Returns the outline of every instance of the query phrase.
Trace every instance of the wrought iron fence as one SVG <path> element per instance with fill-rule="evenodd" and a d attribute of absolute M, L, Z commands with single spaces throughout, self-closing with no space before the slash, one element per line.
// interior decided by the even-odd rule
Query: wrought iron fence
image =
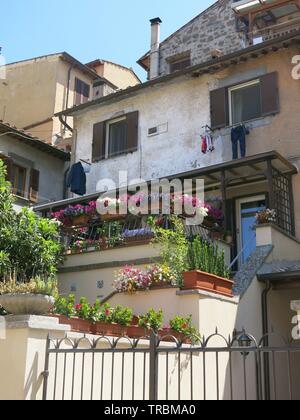
<path fill-rule="evenodd" d="M 188 400 L 192 401 L 213 400 L 300 400 L 300 347 L 293 344 L 280 343 L 274 334 L 268 338 L 272 345 L 264 346 L 266 336 L 258 343 L 253 336 L 243 333 L 227 339 L 217 332 L 207 339 L 203 339 L 197 345 L 183 344 L 173 337 L 164 337 L 160 338 L 153 334 L 146 339 L 132 340 L 125 337 L 117 338 L 100 337 L 91 339 L 84 337 L 78 339 L 66 338 L 55 342 L 48 338 L 45 364 L 43 396 L 43 400 L 130 400 L 134 401 L 145 400 Z M 268 362 L 268 369 L 264 368 Z M 267 378 L 265 371 L 269 373 Z"/>

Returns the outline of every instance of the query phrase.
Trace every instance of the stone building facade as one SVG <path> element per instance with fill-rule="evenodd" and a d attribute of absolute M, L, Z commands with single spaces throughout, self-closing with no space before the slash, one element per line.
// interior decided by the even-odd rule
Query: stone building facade
<path fill-rule="evenodd" d="M 219 0 L 207 9 L 174 33 L 160 44 L 160 52 L 159 75 L 163 76 L 170 73 L 170 63 L 179 59 L 190 56 L 190 65 L 196 65 L 206 61 L 212 58 L 212 51 L 217 50 L 223 55 L 243 49 L 246 45 L 246 37 L 242 27 L 237 21 L 236 16 L 232 8 L 233 0 Z M 146 69 L 149 61 L 150 51 L 138 61 Z"/>

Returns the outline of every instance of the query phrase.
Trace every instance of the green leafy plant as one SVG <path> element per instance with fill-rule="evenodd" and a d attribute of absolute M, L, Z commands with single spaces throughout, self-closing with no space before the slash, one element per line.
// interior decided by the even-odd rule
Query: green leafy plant
<path fill-rule="evenodd" d="M 75 295 L 71 294 L 67 297 L 62 296 L 58 296 L 55 302 L 53 310 L 53 313 L 57 315 L 63 315 L 68 317 L 69 318 L 73 317 L 76 313 L 75 308 Z"/>
<path fill-rule="evenodd" d="M 162 310 L 156 311 L 153 309 L 149 309 L 149 311 L 144 315 L 139 317 L 139 320 L 138 325 L 143 328 L 150 329 L 157 333 L 160 328 L 162 327 L 163 323 L 163 312 Z"/>
<path fill-rule="evenodd" d="M 14 198 L 11 189 L 11 185 L 6 180 L 6 171 L 3 162 L 0 160 L 0 249 L 2 253 L 1 261 L 2 271 L 0 274 L 0 279 L 11 274 L 10 270 L 14 269 L 14 275 L 20 280 L 28 281 L 38 276 L 54 277 L 57 271 L 57 267 L 63 260 L 63 249 L 60 243 L 59 229 L 59 225 L 58 221 L 41 218 L 32 211 L 26 208 L 19 213 L 16 213 L 13 207 Z"/>
<path fill-rule="evenodd" d="M 220 251 L 217 245 L 204 241 L 201 238 L 197 237 L 190 242 L 188 250 L 188 267 L 189 271 L 198 270 L 225 278 L 230 278 L 231 271 L 227 266 L 225 260 L 225 255 L 224 251 Z"/>
<path fill-rule="evenodd" d="M 75 316 L 81 319 L 86 320 L 91 320 L 91 306 L 88 301 L 87 298 L 83 297 L 81 297 L 79 303 L 80 304 L 75 305 Z"/>
<path fill-rule="evenodd" d="M 39 278 L 35 278 L 28 282 L 18 282 L 17 280 L 13 279 L 6 281 L 0 282 L 0 295 L 11 294 L 35 294 L 46 295 L 56 297 L 58 296 L 57 284 L 57 280 L 51 279 L 45 281 Z"/>
<path fill-rule="evenodd" d="M 178 333 L 183 334 L 188 338 L 192 339 L 195 342 L 199 342 L 201 338 L 197 329 L 193 326 L 192 321 L 192 315 L 191 315 L 186 318 L 184 318 L 179 316 L 173 317 L 175 318 L 170 321 L 170 327 L 175 331 Z"/>
<path fill-rule="evenodd" d="M 98 230 L 99 235 L 103 238 L 107 238 L 107 242 L 110 247 L 113 247 L 117 245 L 122 242 L 122 225 L 118 222 L 103 222 L 103 224 Z"/>
<path fill-rule="evenodd" d="M 158 246 L 160 250 L 160 255 L 163 265 L 167 265 L 172 270 L 172 274 L 175 278 L 175 284 L 182 286 L 182 274 L 187 268 L 187 258 L 189 245 L 186 237 L 185 228 L 183 220 L 176 216 L 169 216 L 168 221 L 169 229 L 158 226 L 156 218 L 152 217 L 148 218 L 148 223 L 154 233 L 154 238 L 152 243 Z"/>

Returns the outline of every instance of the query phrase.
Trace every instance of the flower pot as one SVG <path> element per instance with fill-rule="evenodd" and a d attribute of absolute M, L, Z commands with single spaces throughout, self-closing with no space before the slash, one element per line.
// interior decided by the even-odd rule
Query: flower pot
<path fill-rule="evenodd" d="M 225 237 L 225 242 L 230 245 L 232 245 L 233 241 L 233 236 L 229 236 L 229 235 Z"/>
<path fill-rule="evenodd" d="M 192 344 L 192 340 L 184 334 L 183 333 L 179 333 L 175 331 L 172 329 L 163 329 L 159 331 L 159 336 L 162 341 L 169 342 L 173 342 L 174 344 L 174 338 L 177 339 L 179 343 L 186 344 Z"/>
<path fill-rule="evenodd" d="M 209 234 L 210 238 L 213 240 L 221 240 L 223 236 L 222 232 L 218 231 L 211 231 Z"/>
<path fill-rule="evenodd" d="M 221 277 L 200 271 L 192 271 L 183 273 L 184 283 L 183 290 L 202 290 L 216 293 L 222 295 L 230 297 L 233 297 L 232 290 L 234 282 L 232 280 L 226 279 Z"/>
<path fill-rule="evenodd" d="M 78 318 L 68 318 L 67 316 L 54 314 L 53 316 L 58 318 L 59 319 L 59 323 L 63 325 L 70 325 L 73 332 L 77 332 L 86 333 L 86 334 L 91 333 L 92 329 L 92 323 L 89 321 Z"/>
<path fill-rule="evenodd" d="M 109 249 L 109 242 L 108 238 L 102 237 L 104 238 L 100 238 L 99 240 L 99 244 L 100 250 L 105 250 Z"/>
<path fill-rule="evenodd" d="M 135 326 L 130 326 L 126 327 L 127 331 L 127 337 L 132 338 L 138 339 L 147 337 L 147 330 L 141 327 Z"/>
<path fill-rule="evenodd" d="M 105 323 L 101 322 L 97 322 L 91 325 L 91 330 L 92 334 L 96 335 L 107 336 L 114 336 L 121 337 L 126 336 L 127 332 L 127 327 L 125 327 L 115 324 Z"/>
<path fill-rule="evenodd" d="M 83 226 L 87 225 L 90 219 L 91 218 L 87 215 L 81 215 L 79 216 L 73 217 L 73 225 L 76 226 Z"/>
<path fill-rule="evenodd" d="M 41 295 L 31 294 L 8 294 L 0 296 L 0 304 L 4 309 L 8 313 L 14 315 L 45 315 L 49 313 L 54 304 L 55 300 L 52 296 Z"/>

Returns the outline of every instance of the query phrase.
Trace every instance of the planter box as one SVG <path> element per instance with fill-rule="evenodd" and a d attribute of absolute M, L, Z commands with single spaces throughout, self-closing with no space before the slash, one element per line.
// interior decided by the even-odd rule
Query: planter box
<path fill-rule="evenodd" d="M 187 337 L 184 334 L 180 333 L 179 333 L 171 329 L 165 329 L 159 331 L 159 335 L 160 339 L 164 339 L 162 340 L 166 342 L 171 342 L 175 343 L 173 337 L 177 339 L 180 343 L 185 344 L 192 344 L 192 340 Z"/>
<path fill-rule="evenodd" d="M 84 320 L 77 318 L 68 318 L 67 316 L 61 315 L 53 315 L 53 317 L 55 317 L 59 319 L 59 324 L 66 325 L 70 325 L 73 332 L 79 332 L 83 333 L 88 334 L 92 333 L 92 324 L 90 321 Z"/>
<path fill-rule="evenodd" d="M 139 327 L 135 325 L 136 326 L 132 326 L 126 327 L 127 331 L 127 336 L 130 338 L 140 339 L 141 338 L 145 338 L 149 335 L 149 331 L 141 327 Z"/>
<path fill-rule="evenodd" d="M 91 330 L 92 334 L 96 335 L 111 336 L 115 336 L 119 337 L 126 336 L 127 332 L 127 327 L 125 327 L 115 324 L 111 324 L 100 322 L 95 322 L 97 323 L 91 325 Z"/>
<path fill-rule="evenodd" d="M 183 290 L 202 290 L 212 292 L 229 297 L 233 297 L 232 289 L 234 282 L 231 280 L 225 279 L 221 277 L 200 271 L 191 271 L 183 273 L 184 283 Z"/>

